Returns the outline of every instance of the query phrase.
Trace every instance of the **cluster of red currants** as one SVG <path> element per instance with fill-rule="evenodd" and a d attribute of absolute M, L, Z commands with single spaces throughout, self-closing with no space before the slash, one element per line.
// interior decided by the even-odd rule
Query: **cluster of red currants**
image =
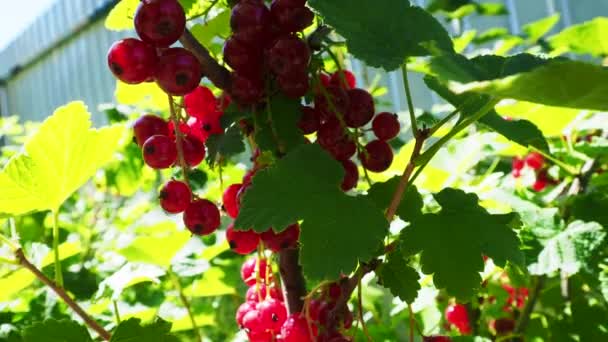
<path fill-rule="evenodd" d="M 400 125 L 396 114 L 384 112 L 375 115 L 375 107 L 372 95 L 364 89 L 356 88 L 356 78 L 349 70 L 337 71 L 331 75 L 320 73 L 318 78 L 319 82 L 314 91 L 314 106 L 303 106 L 299 127 L 304 134 L 308 135 L 316 132 L 316 142 L 337 160 L 341 162 L 346 174 L 341 185 L 343 191 L 348 191 L 356 186 L 359 176 L 357 166 L 351 159 L 357 152 L 359 160 L 364 168 L 373 172 L 382 172 L 389 168 L 393 159 L 393 152 L 388 142 L 397 136 L 400 130 Z M 372 120 L 372 130 L 377 139 L 371 141 L 364 146 L 360 146 L 359 139 L 362 133 L 360 129 L 369 123 Z"/>
<path fill-rule="evenodd" d="M 129 84 L 136 84 L 155 80 L 161 89 L 171 95 L 181 96 L 193 91 L 198 85 L 202 77 L 202 68 L 196 57 L 186 49 L 177 47 L 170 48 L 181 36 L 185 30 L 186 20 L 183 9 L 177 0 L 142 0 L 137 9 L 134 19 L 136 31 L 141 40 L 134 38 L 128 38 L 115 42 L 110 48 L 108 54 L 108 64 L 113 74 L 122 81 Z"/>
<path fill-rule="evenodd" d="M 305 5 L 306 0 L 273 0 L 269 9 L 262 0 L 241 0 L 232 8 L 230 24 L 233 34 L 226 41 L 224 47 L 224 60 L 232 68 L 231 93 L 238 104 L 247 105 L 255 104 L 261 101 L 267 93 L 269 83 L 274 81 L 277 87 L 286 95 L 293 98 L 303 97 L 309 89 L 308 67 L 310 62 L 311 53 L 307 43 L 296 34 L 312 24 L 315 15 Z"/>
<path fill-rule="evenodd" d="M 310 301 L 307 316 L 306 311 L 289 315 L 285 306 L 282 294 L 274 279 L 271 268 L 266 259 L 251 258 L 244 262 L 241 269 L 241 276 L 243 280 L 249 287 L 246 296 L 246 300 L 238 309 L 236 313 L 236 321 L 239 326 L 246 331 L 248 337 L 251 342 L 310 342 L 314 341 L 325 342 L 348 342 L 352 340 L 345 336 L 336 329 L 326 329 L 319 335 L 319 330 L 327 321 L 328 315 L 335 305 L 335 300 L 340 296 L 340 288 L 337 282 L 328 287 L 323 296 L 325 300 L 315 299 Z M 342 330 L 351 328 L 353 318 L 349 310 L 344 316 L 341 326 Z"/>
<path fill-rule="evenodd" d="M 555 180 L 551 179 L 548 174 L 543 155 L 537 152 L 532 152 L 523 158 L 518 157 L 514 157 L 512 161 L 512 173 L 513 177 L 517 178 L 521 177 L 522 172 L 526 166 L 535 171 L 536 179 L 532 187 L 533 191 L 539 192 L 543 191 L 548 185 L 555 184 Z"/>
<path fill-rule="evenodd" d="M 445 311 L 445 317 L 449 325 L 450 326 L 454 326 L 461 334 L 466 335 L 470 334 L 472 330 L 467 309 L 463 304 L 455 303 L 448 306 Z"/>

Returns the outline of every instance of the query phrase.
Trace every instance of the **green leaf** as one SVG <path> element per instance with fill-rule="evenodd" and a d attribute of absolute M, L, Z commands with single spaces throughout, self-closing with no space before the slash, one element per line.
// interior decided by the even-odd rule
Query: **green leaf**
<path fill-rule="evenodd" d="M 580 24 L 571 26 L 559 33 L 549 38 L 549 42 L 552 47 L 563 52 L 571 52 L 581 54 L 589 54 L 593 56 L 599 57 L 608 55 L 608 44 L 605 39 L 608 34 L 608 18 L 604 17 L 597 17 L 597 18 Z"/>
<path fill-rule="evenodd" d="M 575 150 L 579 151 L 583 153 L 589 157 L 596 160 L 598 164 L 605 164 L 608 160 L 608 139 L 603 138 L 599 137 L 595 137 L 590 141 L 585 141 L 578 143 L 574 146 Z"/>
<path fill-rule="evenodd" d="M 298 146 L 304 144 L 305 139 L 302 133 L 298 127 L 298 123 L 301 116 L 301 105 L 299 100 L 289 98 L 281 94 L 278 94 L 270 98 L 267 108 L 257 115 L 256 120 L 256 129 L 255 136 L 256 142 L 262 150 L 286 153 Z"/>
<path fill-rule="evenodd" d="M 93 341 L 86 328 L 73 321 L 67 320 L 60 320 L 50 319 L 43 322 L 35 323 L 31 326 L 24 329 L 23 333 L 23 342 L 91 342 Z"/>
<path fill-rule="evenodd" d="M 110 342 L 179 342 L 178 338 L 169 334 L 171 327 L 171 323 L 170 323 L 158 318 L 152 323 L 143 326 L 140 319 L 135 318 L 131 318 L 120 323 L 112 335 Z"/>
<path fill-rule="evenodd" d="M 453 49 L 451 40 L 447 32 L 440 23 L 427 12 L 420 8 L 411 6 L 408 0 L 386 0 L 378 3 L 365 0 L 311 0 L 307 3 L 321 14 L 326 23 L 334 27 L 338 33 L 346 39 L 349 51 L 356 57 L 364 61 L 371 66 L 392 70 L 398 68 L 408 56 L 420 56 L 428 54 L 426 49 L 422 47 L 419 43 L 435 41 L 438 47 L 451 51 Z"/>
<path fill-rule="evenodd" d="M 224 279 L 226 275 L 225 271 L 219 267 L 211 267 L 203 272 L 202 278 L 195 280 L 191 285 L 184 289 L 185 295 L 189 297 L 214 297 L 226 295 L 231 295 L 236 293 L 236 289 L 233 287 L 228 285 Z"/>
<path fill-rule="evenodd" d="M 560 20 L 560 14 L 556 12 L 556 14 L 527 24 L 523 26 L 522 31 L 528 36 L 528 40 L 532 42 L 536 42 L 555 27 L 555 26 Z"/>
<path fill-rule="evenodd" d="M 132 263 L 127 263 L 116 272 L 103 280 L 99 285 L 99 288 L 95 296 L 96 300 L 103 297 L 108 297 L 114 300 L 119 300 L 124 290 L 132 286 L 145 282 L 160 284 L 160 278 L 165 274 L 164 270 L 156 266 L 144 264 Z"/>
<path fill-rule="evenodd" d="M 554 107 L 533 103 L 521 101 L 516 102 L 500 104 L 495 108 L 498 114 L 516 119 L 524 119 L 529 121 L 535 125 L 542 133 L 545 137 L 560 137 L 568 126 L 581 112 L 582 110 L 559 107 Z"/>
<path fill-rule="evenodd" d="M 122 0 L 117 3 L 107 16 L 105 21 L 105 25 L 106 29 L 114 31 L 134 30 L 134 26 L 133 19 L 137 8 L 141 0 Z"/>
<path fill-rule="evenodd" d="M 212 165 L 219 155 L 228 158 L 239 154 L 245 151 L 245 145 L 243 141 L 243 136 L 239 125 L 235 124 L 229 128 L 222 134 L 213 134 L 209 136 L 205 144 L 207 147 L 207 162 Z"/>
<path fill-rule="evenodd" d="M 212 44 L 213 40 L 218 37 L 228 37 L 230 34 L 230 11 L 226 10 L 221 12 L 211 19 L 206 21 L 206 23 L 202 24 L 198 23 L 191 27 L 191 32 L 193 35 L 203 46 L 207 47 Z"/>
<path fill-rule="evenodd" d="M 191 238 L 191 233 L 185 230 L 177 230 L 175 223 L 167 221 L 141 229 L 148 233 L 145 235 L 140 235 L 133 240 L 127 247 L 119 250 L 118 252 L 132 262 L 142 262 L 160 266 L 165 268 L 171 265 L 171 261 L 175 255 Z M 157 247 L 162 246 L 162 248 Z"/>
<path fill-rule="evenodd" d="M 243 197 L 239 215 L 235 222 L 235 228 L 241 230 L 251 228 L 259 232 L 265 231 L 270 227 L 279 232 L 300 219 L 304 221 L 301 227 L 301 244 L 300 261 L 307 277 L 314 279 L 337 279 L 341 274 L 349 274 L 356 266 L 359 260 L 370 260 L 380 245 L 387 230 L 388 224 L 381 210 L 363 196 L 350 196 L 343 193 L 340 188 L 343 176 L 343 168 L 316 144 L 301 145 L 270 168 L 259 171 L 253 179 L 250 187 Z M 328 258 L 320 251 L 333 249 L 332 258 Z"/>
<path fill-rule="evenodd" d="M 541 131 L 532 123 L 526 120 L 507 120 L 500 116 L 495 111 L 491 111 L 480 119 L 480 123 L 502 135 L 508 139 L 525 147 L 534 147 L 542 151 L 549 152 L 549 147 Z M 456 107 L 464 106 L 462 110 L 463 115 L 476 112 L 485 102 L 485 98 L 475 98 L 476 94 L 468 94 L 456 95 L 443 85 L 435 78 L 427 76 L 424 80 L 428 87 L 435 91 L 436 93 Z"/>
<path fill-rule="evenodd" d="M 597 222 L 605 228 L 608 229 L 608 192 L 598 189 L 589 192 L 589 193 L 576 196 L 570 199 L 570 213 L 574 218 L 588 222 L 594 221 Z"/>
<path fill-rule="evenodd" d="M 407 261 L 399 251 L 396 251 L 389 254 L 386 261 L 380 266 L 376 272 L 380 280 L 379 281 L 382 285 L 390 290 L 393 295 L 410 304 L 414 302 L 421 287 L 418 281 L 419 275 L 417 271 L 408 265 Z"/>
<path fill-rule="evenodd" d="M 426 8 L 429 12 L 433 13 L 439 11 L 452 12 L 457 10 L 461 7 L 468 4 L 473 4 L 472 0 L 433 0 Z"/>
<path fill-rule="evenodd" d="M 606 234 L 601 225 L 595 222 L 586 223 L 582 221 L 574 221 L 568 225 L 566 229 L 545 242 L 544 249 L 539 253 L 537 261 L 529 266 L 530 273 L 537 275 L 549 275 L 559 270 L 561 270 L 571 275 L 576 274 L 580 269 L 586 265 L 599 249 L 606 246 L 605 242 Z"/>
<path fill-rule="evenodd" d="M 608 104 L 604 95 L 608 90 L 608 68 L 577 61 L 561 60 L 554 60 L 527 72 L 523 72 L 510 76 L 488 81 L 474 82 L 466 84 L 452 84 L 451 89 L 457 93 L 476 92 L 496 96 L 502 98 L 508 98 L 553 106 L 581 109 L 604 111 L 608 110 Z"/>
<path fill-rule="evenodd" d="M 107 127 L 100 129 L 91 129 L 90 115 L 82 102 L 73 102 L 56 110 L 52 116 L 45 120 L 38 130 L 25 145 L 24 152 L 12 158 L 0 173 L 0 186 L 2 193 L 0 200 L 0 213 L 19 215 L 27 212 L 48 210 L 56 211 L 69 196 L 80 187 L 102 166 L 111 160 L 120 143 L 124 130 L 122 126 Z"/>
<path fill-rule="evenodd" d="M 400 243 L 406 256 L 421 253 L 422 271 L 426 274 L 433 274 L 435 287 L 447 289 L 448 293 L 462 299 L 468 299 L 480 287 L 481 279 L 479 274 L 483 269 L 482 254 L 492 258 L 497 265 L 504 267 L 507 261 L 517 265 L 524 265 L 524 256 L 519 247 L 519 239 L 512 228 L 518 219 L 516 214 L 492 215 L 479 206 L 477 196 L 458 190 L 448 188 L 433 196 L 442 208 L 438 213 L 420 215 L 412 223 L 401 232 Z"/>
<path fill-rule="evenodd" d="M 475 44 L 483 44 L 491 42 L 509 36 L 509 29 L 502 27 L 498 27 L 494 28 L 491 28 L 481 33 L 473 40 Z"/>
<path fill-rule="evenodd" d="M 414 185 L 409 185 L 397 209 L 396 213 L 403 221 L 410 221 L 417 216 L 420 215 L 423 207 L 423 200 L 417 189 Z M 376 206 L 384 210 L 388 209 L 389 206 L 400 179 L 398 175 L 385 182 L 375 182 L 368 191 L 368 198 L 376 204 Z"/>

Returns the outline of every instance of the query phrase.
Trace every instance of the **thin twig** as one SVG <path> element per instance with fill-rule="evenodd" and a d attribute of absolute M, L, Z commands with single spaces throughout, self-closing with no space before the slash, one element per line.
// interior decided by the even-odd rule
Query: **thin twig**
<path fill-rule="evenodd" d="M 116 323 L 118 326 L 121 322 L 121 319 L 119 310 L 117 300 L 113 300 L 113 309 L 115 317 Z"/>
<path fill-rule="evenodd" d="M 407 67 L 407 63 L 404 63 L 401 68 L 402 72 L 404 86 L 404 90 L 406 94 L 407 103 L 408 105 L 411 124 L 412 130 L 415 138 L 418 133 L 418 129 L 415 115 L 415 111 L 413 103 L 412 96 L 409 84 L 408 74 Z"/>
<path fill-rule="evenodd" d="M 199 43 L 189 30 L 185 30 L 183 34 L 180 38 L 180 41 L 184 47 L 192 52 L 196 56 L 200 63 L 204 74 L 215 86 L 223 90 L 230 90 L 231 78 L 230 71 L 220 64 L 214 59 L 206 48 Z"/>
<path fill-rule="evenodd" d="M 189 167 L 185 159 L 184 152 L 183 141 L 184 143 L 184 136 L 181 131 L 179 118 L 176 112 L 172 96 L 168 95 L 169 104 L 171 120 L 173 123 L 176 140 L 176 144 L 178 157 L 178 161 L 180 165 L 185 183 L 189 185 L 189 181 L 188 174 Z"/>
<path fill-rule="evenodd" d="M 513 332 L 515 335 L 521 334 L 525 331 L 529 322 L 530 316 L 533 311 L 540 294 L 540 293 L 543 288 L 545 280 L 543 276 L 538 277 L 533 289 L 528 299 L 516 324 L 516 326 Z"/>
<path fill-rule="evenodd" d="M 408 304 L 409 316 L 409 340 L 410 342 L 414 342 L 414 336 L 415 322 L 416 324 L 412 306 L 410 305 L 412 304 Z"/>
<path fill-rule="evenodd" d="M 360 278 L 357 286 L 358 290 L 358 314 L 364 334 L 369 342 L 372 342 L 373 340 L 369 332 L 363 316 L 362 294 L 362 282 Z"/>
<path fill-rule="evenodd" d="M 58 215 L 58 211 L 52 211 L 52 227 L 53 243 L 54 261 L 55 277 L 55 281 L 59 287 L 63 287 L 63 277 L 62 273 L 61 262 L 59 252 L 59 238 Z"/>
<path fill-rule="evenodd" d="M 181 284 L 178 277 L 176 275 L 170 268 L 168 272 L 171 279 L 175 287 L 178 292 L 180 300 L 182 304 L 186 309 L 191 322 L 192 328 L 194 331 L 198 342 L 203 341 L 202 337 L 201 335 L 192 310 L 191 305 L 184 292 Z"/>
<path fill-rule="evenodd" d="M 47 277 L 34 265 L 25 257 L 22 249 L 18 249 L 15 253 L 16 257 L 20 264 L 31 272 L 42 282 L 53 290 L 91 329 L 98 333 L 99 336 L 104 340 L 109 341 L 111 337 L 110 333 L 107 331 L 85 312 L 65 291 L 54 282 Z"/>

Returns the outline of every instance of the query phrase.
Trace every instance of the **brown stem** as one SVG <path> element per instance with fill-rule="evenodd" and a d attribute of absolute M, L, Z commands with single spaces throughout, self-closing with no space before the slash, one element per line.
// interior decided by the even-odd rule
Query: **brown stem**
<path fill-rule="evenodd" d="M 531 292 L 529 297 L 516 324 L 516 326 L 513 332 L 515 334 L 522 334 L 526 329 L 529 322 L 530 317 L 533 311 L 541 291 L 544 285 L 545 279 L 543 276 L 539 276 L 537 280 L 532 292 Z"/>
<path fill-rule="evenodd" d="M 89 316 L 67 293 L 54 282 L 47 277 L 34 265 L 26 258 L 21 248 L 15 251 L 16 257 L 20 264 L 31 272 L 41 281 L 47 286 L 51 288 L 90 328 L 98 333 L 99 336 L 104 340 L 109 341 L 111 337 L 110 333 L 106 330 Z"/>
<path fill-rule="evenodd" d="M 199 61 L 202 67 L 203 73 L 215 86 L 223 90 L 229 90 L 231 81 L 230 72 L 229 70 L 221 65 L 212 57 L 207 49 L 199 43 L 189 30 L 186 29 L 180 39 L 181 44 L 195 55 Z"/>
<path fill-rule="evenodd" d="M 287 249 L 279 252 L 279 269 L 281 277 L 282 290 L 286 299 L 287 307 L 289 313 L 301 312 L 303 307 L 306 290 L 305 281 L 301 267 L 299 263 L 299 249 Z"/>
<path fill-rule="evenodd" d="M 189 167 L 185 159 L 183 143 L 184 141 L 184 136 L 181 130 L 180 125 L 180 121 L 175 110 L 173 99 L 172 95 L 168 95 L 169 104 L 171 121 L 173 122 L 176 145 L 178 157 L 178 161 L 182 170 L 183 177 L 185 183 L 189 185 L 188 173 Z"/>

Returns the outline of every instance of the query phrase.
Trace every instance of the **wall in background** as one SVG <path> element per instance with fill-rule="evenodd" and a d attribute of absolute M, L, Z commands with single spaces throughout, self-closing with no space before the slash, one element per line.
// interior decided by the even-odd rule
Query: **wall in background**
<path fill-rule="evenodd" d="M 105 118 L 97 112 L 97 104 L 112 102 L 115 81 L 107 69 L 105 58 L 107 50 L 113 41 L 129 35 L 125 32 L 110 32 L 104 28 L 104 16 L 118 0 L 59 0 L 55 5 L 3 51 L 0 51 L 0 80 L 5 80 L 0 86 L 0 115 L 19 115 L 25 120 L 41 120 L 52 113 L 55 108 L 70 101 L 79 99 L 85 101 L 93 113 L 95 124 L 102 124 Z M 502 0 L 511 13 L 507 16 L 491 17 L 470 16 L 460 23 L 446 23 L 454 34 L 474 27 L 479 33 L 488 28 L 499 26 L 506 27 L 514 34 L 518 34 L 519 26 L 560 11 L 562 19 L 555 30 L 599 16 L 608 16 L 608 0 Z M 393 104 L 391 110 L 398 111 L 406 107 L 403 91 L 403 81 L 399 71 L 382 75 L 381 83 L 387 86 L 388 90 L 385 100 Z M 429 109 L 438 99 L 424 87 L 420 75 L 412 74 L 413 91 L 416 106 Z M 376 70 L 369 69 L 355 60 L 352 67 L 357 74 L 376 75 Z M 423 6 L 430 0 L 411 0 L 418 5 Z M 494 0 L 481 2 L 498 2 Z"/>

